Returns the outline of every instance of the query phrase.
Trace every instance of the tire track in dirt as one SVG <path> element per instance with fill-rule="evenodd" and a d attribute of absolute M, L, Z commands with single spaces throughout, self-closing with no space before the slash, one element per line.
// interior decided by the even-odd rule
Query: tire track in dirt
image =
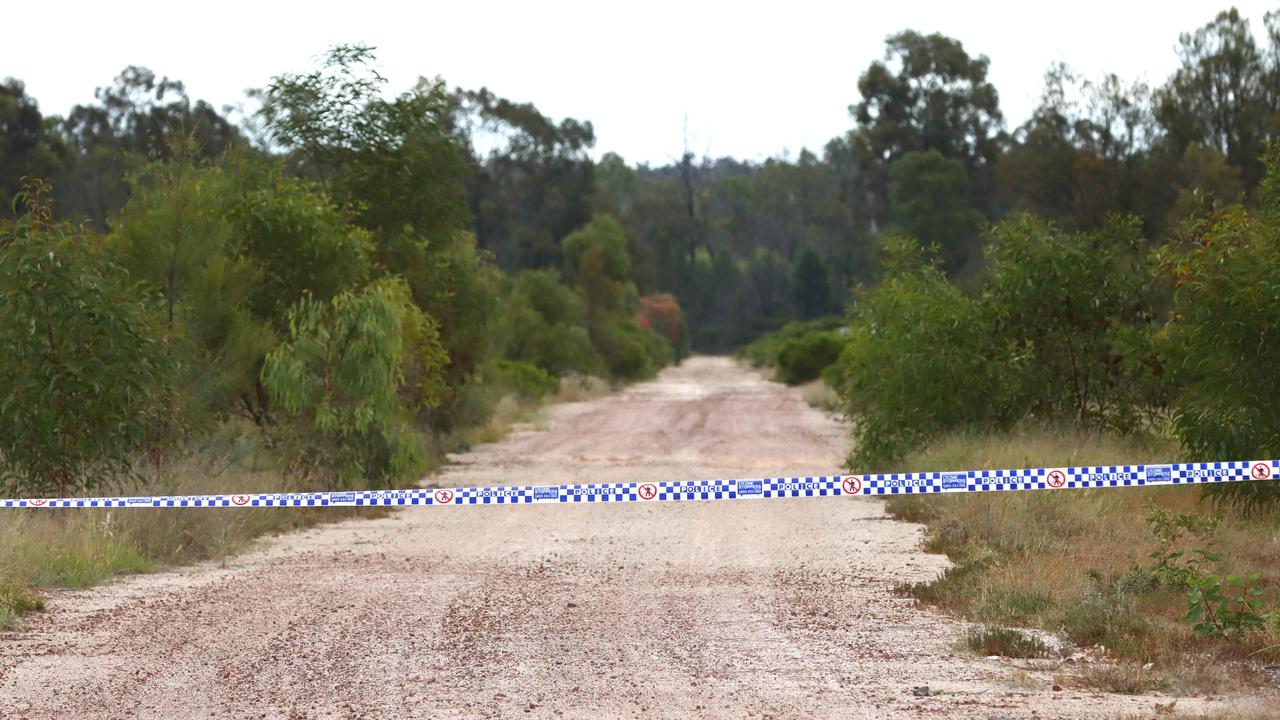
<path fill-rule="evenodd" d="M 894 583 L 932 578 L 946 560 L 920 553 L 920 527 L 889 521 L 876 500 L 856 498 L 805 498 L 784 501 L 409 509 L 381 519 L 333 525 L 279 538 L 223 567 L 206 566 L 128 579 L 89 591 L 57 593 L 25 633 L 0 636 L 0 718 L 360 718 L 563 717 L 1096 718 L 1151 715 L 1157 698 L 1053 691 L 1050 673 L 1029 672 L 1034 687 L 1010 685 L 1011 664 L 963 655 L 951 648 L 964 626 L 895 596 Z M 848 432 L 839 422 L 806 406 L 794 391 L 765 381 L 725 359 L 696 358 L 613 397 L 552 408 L 545 432 L 525 431 L 462 456 L 439 483 L 463 485 L 699 479 L 834 472 L 845 454 Z M 1225 703 L 1182 698 L 1178 710 L 1220 709 Z M 941 694 L 917 698 L 910 690 L 922 684 Z"/>

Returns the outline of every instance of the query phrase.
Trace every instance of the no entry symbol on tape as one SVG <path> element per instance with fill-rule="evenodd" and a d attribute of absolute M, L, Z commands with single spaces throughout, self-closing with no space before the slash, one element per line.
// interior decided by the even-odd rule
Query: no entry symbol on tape
<path fill-rule="evenodd" d="M 44 499 L 39 499 L 37 500 L 29 500 L 28 504 L 32 506 L 39 507 L 44 506 L 48 501 Z"/>
<path fill-rule="evenodd" d="M 847 476 L 842 483 L 842 490 L 844 494 L 851 494 L 849 495 L 859 494 L 861 490 L 861 479 L 857 476 Z"/>
<path fill-rule="evenodd" d="M 1257 463 L 1252 467 L 1251 474 L 1254 479 L 1263 480 L 1271 478 L 1271 469 L 1266 463 Z"/>
<path fill-rule="evenodd" d="M 434 492 L 434 499 L 437 504 L 450 504 L 452 501 L 454 496 L 452 491 L 441 489 Z"/>
<path fill-rule="evenodd" d="M 638 494 L 641 499 L 647 500 L 651 500 L 655 498 L 657 494 L 657 489 L 655 485 L 651 484 L 644 484 L 639 486 L 638 490 Z"/>
<path fill-rule="evenodd" d="M 232 503 L 238 506 L 243 506 L 247 504 L 250 500 L 249 496 L 245 495 L 236 495 L 231 498 Z"/>
<path fill-rule="evenodd" d="M 1066 476 L 1061 470 L 1054 470 L 1048 473 L 1047 481 L 1048 485 L 1054 488 L 1060 488 L 1066 483 Z"/>

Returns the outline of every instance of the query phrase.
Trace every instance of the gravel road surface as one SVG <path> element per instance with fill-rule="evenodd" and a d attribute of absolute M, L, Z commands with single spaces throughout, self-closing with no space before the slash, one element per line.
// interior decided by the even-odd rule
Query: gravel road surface
<path fill-rule="evenodd" d="M 342 523 L 280 538 L 221 567 L 209 565 L 124 580 L 89 591 L 55 593 L 25 633 L 0 634 L 0 718 L 603 718 L 1088 718 L 1155 717 L 1155 705 L 1172 699 L 1051 689 L 1058 670 L 1021 670 L 1009 661 L 971 657 L 954 646 L 964 626 L 894 595 L 894 583 L 931 578 L 945 567 L 945 559 L 920 552 L 921 527 L 888 520 L 879 502 L 858 497 L 735 502 L 411 509 L 383 519 Z M 553 407 L 539 426 L 459 457 L 439 485 L 718 478 L 838 472 L 848 437 L 839 421 L 806 406 L 795 392 L 719 358 L 696 358 L 650 382 L 600 400 Z M 1177 711 L 1222 711 L 1226 701 L 1182 698 Z"/>

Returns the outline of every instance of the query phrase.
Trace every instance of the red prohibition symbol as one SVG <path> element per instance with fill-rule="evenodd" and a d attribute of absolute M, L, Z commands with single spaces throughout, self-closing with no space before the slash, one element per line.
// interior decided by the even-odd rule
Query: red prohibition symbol
<path fill-rule="evenodd" d="M 647 500 L 651 500 L 655 498 L 657 494 L 657 489 L 655 485 L 651 484 L 644 484 L 639 486 L 638 493 L 641 499 Z"/>
<path fill-rule="evenodd" d="M 28 504 L 32 506 L 39 507 L 43 506 L 47 503 L 47 499 L 41 499 L 37 500 L 29 500 Z"/>
<path fill-rule="evenodd" d="M 439 504 L 450 504 L 453 499 L 453 492 L 449 490 L 441 489 L 434 492 L 434 501 Z"/>
<path fill-rule="evenodd" d="M 1271 475 L 1271 469 L 1266 463 L 1256 463 L 1252 468 L 1251 473 L 1253 478 L 1259 480 L 1269 479 Z"/>
<path fill-rule="evenodd" d="M 1048 485 L 1054 488 L 1060 488 L 1065 484 L 1066 480 L 1065 474 L 1059 470 L 1053 470 L 1048 475 L 1047 481 Z"/>
<path fill-rule="evenodd" d="M 236 495 L 231 498 L 232 503 L 238 506 L 243 506 L 247 504 L 250 500 L 249 496 L 245 495 Z"/>
<path fill-rule="evenodd" d="M 842 490 L 844 494 L 853 495 L 859 494 L 861 490 L 861 479 L 857 476 L 847 476 L 842 483 Z"/>

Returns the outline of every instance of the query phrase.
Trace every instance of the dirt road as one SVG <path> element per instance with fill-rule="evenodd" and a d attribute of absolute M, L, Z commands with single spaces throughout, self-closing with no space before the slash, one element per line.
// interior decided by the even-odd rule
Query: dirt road
<path fill-rule="evenodd" d="M 749 502 L 416 509 L 379 520 L 341 524 L 283 538 L 222 568 L 206 567 L 130 579 L 104 588 L 57 594 L 27 633 L 0 637 L 0 718 L 246 718 L 659 717 L 1020 718 L 1152 716 L 1156 699 L 1051 690 L 1053 672 L 1022 673 L 1007 662 L 971 658 L 951 646 L 962 627 L 892 594 L 894 582 L 930 578 L 945 561 L 919 552 L 920 527 L 889 521 L 873 499 L 816 498 Z M 688 479 L 832 472 L 839 467 L 848 438 L 840 424 L 803 404 L 794 391 L 764 381 L 723 359 L 697 358 L 614 397 L 553 408 L 543 430 L 525 432 L 463 456 L 441 484 Z M 1177 710 L 1220 709 L 1223 703 L 1183 699 Z"/>

